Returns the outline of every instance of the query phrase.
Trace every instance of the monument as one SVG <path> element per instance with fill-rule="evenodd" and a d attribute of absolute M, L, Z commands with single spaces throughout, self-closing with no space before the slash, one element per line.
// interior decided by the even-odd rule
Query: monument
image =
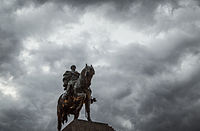
<path fill-rule="evenodd" d="M 62 131 L 114 131 L 114 129 L 107 124 L 103 123 L 95 122 L 89 122 L 84 120 L 80 120 L 78 119 L 73 121 L 65 127 Z"/>
<path fill-rule="evenodd" d="M 63 80 L 64 84 L 63 84 L 65 92 L 59 97 L 57 107 L 57 117 L 58 121 L 57 126 L 58 131 L 61 131 L 62 125 L 63 123 L 68 121 L 68 117 L 70 114 L 74 115 L 74 121 L 71 122 L 67 127 L 62 130 L 65 131 L 114 131 L 113 128 L 109 127 L 108 124 L 100 123 L 96 122 L 92 122 L 90 115 L 90 104 L 91 104 L 97 100 L 91 96 L 92 92 L 90 88 L 92 78 L 95 73 L 95 71 L 92 65 L 90 66 L 86 65 L 79 74 L 76 70 L 75 72 L 76 66 L 74 65 L 71 66 L 71 71 L 66 71 L 63 76 Z M 79 114 L 83 104 L 85 104 L 86 116 L 88 121 L 80 120 L 78 120 Z"/>

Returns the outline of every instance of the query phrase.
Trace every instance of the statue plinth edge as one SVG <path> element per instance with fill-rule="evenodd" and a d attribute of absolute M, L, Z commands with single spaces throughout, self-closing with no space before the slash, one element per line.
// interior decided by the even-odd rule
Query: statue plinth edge
<path fill-rule="evenodd" d="M 78 119 L 76 120 L 74 120 L 65 127 L 62 131 L 115 131 L 112 127 L 105 123 L 95 122 L 92 121 L 92 122 L 84 120 Z"/>

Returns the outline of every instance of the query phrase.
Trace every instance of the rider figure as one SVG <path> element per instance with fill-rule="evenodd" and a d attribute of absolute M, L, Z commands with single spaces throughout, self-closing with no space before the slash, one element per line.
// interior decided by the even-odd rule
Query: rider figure
<path fill-rule="evenodd" d="M 63 75 L 63 79 L 64 85 L 63 83 L 64 90 L 68 91 L 69 90 L 70 86 L 73 87 L 74 87 L 74 86 L 76 82 L 79 77 L 80 73 L 76 71 L 76 66 L 74 65 L 71 66 L 71 71 L 66 71 Z"/>

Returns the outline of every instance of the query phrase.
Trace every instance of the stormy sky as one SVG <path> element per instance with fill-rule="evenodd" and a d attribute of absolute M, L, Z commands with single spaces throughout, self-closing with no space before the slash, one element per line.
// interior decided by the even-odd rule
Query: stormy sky
<path fill-rule="evenodd" d="M 92 80 L 91 88 L 93 92 L 92 95 L 99 101 L 91 106 L 91 116 L 93 121 L 107 123 L 118 131 L 199 131 L 200 127 L 199 123 L 200 119 L 200 0 L 0 0 L 0 131 L 55 131 L 57 118 L 56 115 L 56 106 L 59 95 L 63 93 L 62 80 L 62 76 L 65 71 L 70 69 L 71 64 L 75 64 L 79 72 L 83 69 L 86 63 L 93 66 L 96 73 Z M 86 119 L 83 108 L 80 115 L 80 119 Z M 70 121 L 74 117 L 70 116 Z"/>

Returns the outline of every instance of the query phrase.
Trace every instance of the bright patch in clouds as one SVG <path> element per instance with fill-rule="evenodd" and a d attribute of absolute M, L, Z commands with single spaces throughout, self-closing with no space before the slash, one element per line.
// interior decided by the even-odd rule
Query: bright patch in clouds
<path fill-rule="evenodd" d="M 34 38 L 33 37 L 29 37 L 23 41 L 24 48 L 27 50 L 31 50 L 29 51 L 34 50 L 35 50 L 39 49 L 39 45 L 42 44 Z"/>
<path fill-rule="evenodd" d="M 71 24 L 59 26 L 51 33 L 47 39 L 51 42 L 55 43 L 59 45 L 69 45 L 67 46 L 78 44 L 84 42 L 82 41 L 87 42 L 87 45 L 93 46 L 98 48 L 103 44 L 109 39 L 114 42 L 113 48 L 127 45 L 131 43 L 135 43 L 144 45 L 148 45 L 148 41 L 153 38 L 152 37 L 149 32 L 145 34 L 145 31 L 141 30 L 140 31 L 135 29 L 134 28 L 129 26 L 122 23 L 114 23 L 100 15 L 94 14 L 98 12 L 86 12 L 81 18 L 79 23 L 77 24 Z"/>
<path fill-rule="evenodd" d="M 0 92 L 4 94 L 5 95 L 9 96 L 15 100 L 16 100 L 20 97 L 19 96 L 17 92 L 16 88 L 12 87 L 14 86 L 10 84 L 10 80 L 11 82 L 13 78 L 11 76 L 8 81 L 4 80 L 5 79 L 0 79 Z"/>
<path fill-rule="evenodd" d="M 46 65 L 42 66 L 42 71 L 45 73 L 49 73 L 50 69 L 50 67 Z"/>

